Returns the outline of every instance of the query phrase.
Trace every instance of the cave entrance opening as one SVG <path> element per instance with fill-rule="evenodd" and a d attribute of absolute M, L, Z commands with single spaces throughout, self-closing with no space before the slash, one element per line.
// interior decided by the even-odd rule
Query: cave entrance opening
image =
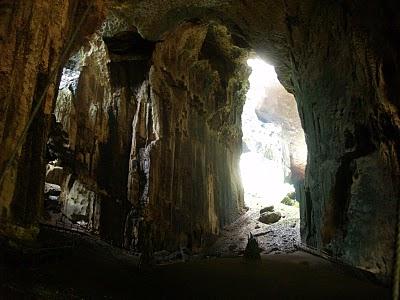
<path fill-rule="evenodd" d="M 307 155 L 305 140 L 294 96 L 287 92 L 278 79 L 274 67 L 257 57 L 251 57 L 247 62 L 252 70 L 249 80 L 250 84 L 242 114 L 243 149 L 240 161 L 241 176 L 245 194 L 245 205 L 250 209 L 258 211 L 269 207 L 269 212 L 278 214 L 283 218 L 299 218 L 299 204 L 296 198 L 295 185 L 303 179 Z M 278 219 L 271 216 L 271 220 L 265 220 L 269 223 Z"/>

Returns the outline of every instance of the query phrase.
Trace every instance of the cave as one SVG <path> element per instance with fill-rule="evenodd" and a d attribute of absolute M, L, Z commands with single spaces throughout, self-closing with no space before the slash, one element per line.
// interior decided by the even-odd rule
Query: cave
<path fill-rule="evenodd" d="M 312 0 L 254 1 L 61 0 L 19 1 L 0 1 L 0 165 L 0 295 L 6 299 L 27 298 L 39 299 L 110 298 L 253 298 L 265 295 L 273 298 L 348 299 L 353 298 L 398 299 L 400 274 L 399 229 L 400 187 L 399 48 L 400 19 L 396 1 L 316 1 Z M 300 218 L 295 220 L 266 202 L 249 209 L 246 186 L 240 169 L 241 157 L 254 148 L 264 147 L 271 140 L 280 142 L 280 148 L 262 148 L 268 158 L 280 157 L 282 176 L 293 188 L 291 197 L 279 194 L 276 201 L 291 203 Z M 280 90 L 252 111 L 262 128 L 270 130 L 257 141 L 246 140 L 246 96 L 251 89 L 251 61 L 256 58 L 273 65 Z M 263 163 L 256 161 L 257 177 L 247 180 L 260 190 L 267 188 L 271 194 L 272 171 L 266 171 Z M 289 232 L 297 232 L 298 238 L 292 238 Z"/>

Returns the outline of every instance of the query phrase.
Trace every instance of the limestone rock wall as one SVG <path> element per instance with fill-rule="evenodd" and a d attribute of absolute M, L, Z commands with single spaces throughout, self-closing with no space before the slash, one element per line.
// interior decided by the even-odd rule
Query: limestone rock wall
<path fill-rule="evenodd" d="M 98 233 L 100 226 L 101 200 L 100 195 L 94 190 L 89 189 L 87 184 L 82 182 L 78 179 L 74 179 L 72 174 L 69 174 L 64 182 L 62 186 L 62 192 L 60 196 L 62 200 L 62 212 L 71 220 L 75 222 L 84 222 L 85 226 L 92 232 Z"/>
<path fill-rule="evenodd" d="M 148 75 L 149 66 L 148 61 L 151 51 L 147 57 L 138 57 L 127 49 L 116 49 L 115 40 L 121 40 L 131 42 L 134 47 L 141 48 L 134 40 L 135 33 L 127 32 L 123 36 L 115 37 L 105 37 L 97 34 L 92 37 L 88 47 L 83 48 L 70 61 L 64 71 L 65 75 L 62 79 L 62 86 L 55 108 L 56 120 L 61 123 L 68 136 L 70 149 L 74 157 L 73 165 L 69 166 L 72 175 L 65 177 L 61 199 L 63 203 L 63 212 L 73 219 L 81 218 L 94 224 L 93 230 L 98 231 L 103 238 L 120 246 L 121 244 L 127 206 L 127 186 L 130 148 L 131 150 L 132 122 L 137 106 L 136 91 Z"/>
<path fill-rule="evenodd" d="M 145 223 L 150 224 L 151 236 L 145 238 L 153 238 L 153 247 L 160 249 L 183 246 L 195 249 L 205 246 L 219 231 L 226 224 L 233 221 L 243 207 L 243 189 L 240 182 L 238 164 L 241 151 L 241 114 L 247 88 L 247 78 L 250 72 L 245 64 L 246 51 L 234 46 L 226 27 L 186 23 L 164 37 L 163 42 L 157 44 L 154 54 L 149 80 L 142 87 L 140 101 L 133 124 L 133 130 L 137 134 L 133 136 L 130 169 L 130 200 L 143 217 Z"/>
<path fill-rule="evenodd" d="M 398 55 L 392 52 L 396 46 L 385 29 L 372 25 L 371 21 L 392 24 L 391 16 L 376 15 L 371 16 L 372 11 L 380 11 L 384 8 L 369 4 L 365 6 L 354 5 L 339 7 L 333 5 L 325 7 L 317 6 L 321 14 L 314 16 L 308 37 L 301 35 L 295 43 L 319 46 L 317 51 L 309 49 L 301 54 L 296 52 L 298 56 L 297 63 L 296 97 L 303 123 L 309 152 L 302 209 L 302 240 L 310 245 L 325 250 L 351 264 L 389 277 L 392 271 L 399 195 L 399 145 L 400 129 L 398 94 L 393 95 L 393 78 L 399 78 L 399 74 L 392 69 L 393 64 L 399 64 Z M 357 11 L 359 17 L 351 17 Z"/>
<path fill-rule="evenodd" d="M 240 182 L 238 164 L 241 151 L 241 114 L 247 88 L 249 71 L 245 63 L 246 51 L 234 45 L 226 27 L 204 24 L 187 23 L 169 34 L 158 44 L 153 52 L 153 44 L 142 40 L 135 32 L 119 32 L 110 37 L 97 35 L 92 38 L 90 44 L 73 58 L 64 70 L 61 88 L 55 109 L 56 118 L 68 135 L 69 145 L 74 157 L 70 175 L 65 177 L 62 190 L 63 212 L 69 217 L 92 223 L 91 229 L 98 231 L 103 238 L 125 247 L 140 250 L 150 239 L 156 249 L 175 249 L 180 246 L 196 249 L 204 246 L 215 236 L 224 225 L 234 220 L 243 207 L 243 190 Z M 148 62 L 152 54 L 151 67 Z"/>
<path fill-rule="evenodd" d="M 52 73 L 58 75 L 61 70 L 62 54 L 66 46 L 87 8 L 88 2 L 68 0 L 56 1 L 11 1 L 5 0 L 0 2 L 0 51 L 2 55 L 0 66 L 0 171 L 4 176 L 0 186 L 0 234 L 9 236 L 29 239 L 34 237 L 36 232 L 35 224 L 39 215 L 43 201 L 42 197 L 44 184 L 44 148 L 47 138 L 47 128 L 50 118 L 54 97 L 57 92 L 57 75 L 53 80 L 46 91 L 47 81 Z M 103 3 L 99 1 L 91 1 L 88 17 L 83 21 L 82 26 L 77 32 L 74 45 L 83 42 L 83 38 L 96 28 L 102 18 Z M 21 136 L 28 121 L 34 106 L 45 91 L 45 99 L 23 142 L 22 148 L 16 149 L 18 141 Z M 6 168 L 10 159 L 16 151 L 16 158 L 13 164 Z"/>
<path fill-rule="evenodd" d="M 301 190 L 302 240 L 309 245 L 328 252 L 346 262 L 387 276 L 392 270 L 400 180 L 399 162 L 400 144 L 399 96 L 400 61 L 398 49 L 400 28 L 397 1 L 319 1 L 315 0 L 255 1 L 211 0 L 207 1 L 179 0 L 164 1 L 156 0 L 126 1 L 114 1 L 117 19 L 124 18 L 119 28 L 131 29 L 134 25 L 145 38 L 162 41 L 157 47 L 147 89 L 150 93 L 140 111 L 150 123 L 135 122 L 147 126 L 133 129 L 149 139 L 144 145 L 131 149 L 130 124 L 138 107 L 134 104 L 128 111 L 120 108 L 123 97 L 113 91 L 126 91 L 113 74 L 105 86 L 96 88 L 98 74 L 85 70 L 83 76 L 91 90 L 77 89 L 80 98 L 102 96 L 105 107 L 89 105 L 101 102 L 96 100 L 84 101 L 82 109 L 90 112 L 75 111 L 75 117 L 82 126 L 67 125 L 77 130 L 74 147 L 79 162 L 79 179 L 94 178 L 93 189 L 104 189 L 104 197 L 116 200 L 102 201 L 104 232 L 108 239 L 122 239 L 124 233 L 122 217 L 130 208 L 129 201 L 122 201 L 127 183 L 133 182 L 127 199 L 142 199 L 146 206 L 144 217 L 148 224 L 157 220 L 166 226 L 150 230 L 157 241 L 170 241 L 177 244 L 201 240 L 199 232 L 217 232 L 216 227 L 230 220 L 229 214 L 240 209 L 240 187 L 237 183 L 234 161 L 239 152 L 240 133 L 237 129 L 241 112 L 232 100 L 241 98 L 241 81 L 233 80 L 236 69 L 230 67 L 236 51 L 218 43 L 223 37 L 207 29 L 204 41 L 211 39 L 213 43 L 201 42 L 200 28 L 187 37 L 183 29 L 177 37 L 163 36 L 185 20 L 201 23 L 211 21 L 224 24 L 229 28 L 234 42 L 244 47 L 249 46 L 275 66 L 280 81 L 296 98 L 309 152 L 304 186 Z M 6 1 L 0 2 L 0 49 L 3 58 L 0 63 L 0 170 L 4 169 L 31 114 L 32 106 L 44 90 L 50 73 L 57 68 L 67 40 L 85 9 L 86 1 Z M 40 211 L 44 172 L 43 154 L 50 114 L 57 84 L 53 83 L 46 93 L 46 100 L 31 128 L 14 165 L 9 168 L 0 189 L 0 206 L 1 233 L 21 237 L 34 233 L 22 230 L 34 224 Z M 90 1 L 92 7 L 87 22 L 81 27 L 78 40 L 97 27 L 102 1 Z M 171 222 L 170 212 L 177 207 L 181 213 L 182 221 Z M 209 221 L 200 228 L 196 220 L 208 214 Z M 210 200 L 201 203 L 209 207 L 201 207 L 193 200 L 205 196 Z M 178 172 L 180 181 L 170 180 L 172 188 L 164 181 Z M 139 175 L 134 181 L 135 166 L 139 164 Z M 126 71 L 126 60 L 117 60 Z M 131 48 L 115 49 L 117 55 Z M 127 120 L 128 125 L 118 123 L 121 118 Z M 143 159 L 133 162 L 139 152 Z M 130 161 L 129 181 L 126 159 Z M 164 99 L 177 99 L 174 105 Z M 114 233 L 106 230 L 123 227 Z M 181 229 L 170 224 L 183 224 Z M 98 114 L 106 117 L 95 120 Z M 178 239 L 175 233 L 183 233 Z M 174 45 L 168 46 L 170 38 Z"/>
<path fill-rule="evenodd" d="M 173 0 L 162 6 L 158 0 L 144 0 L 129 4 L 123 1 L 125 16 L 148 38 L 156 39 L 185 19 L 213 20 L 227 25 L 237 40 L 249 45 L 259 54 L 275 66 L 279 79 L 288 91 L 295 95 L 308 147 L 308 159 L 304 186 L 299 193 L 303 195 L 301 202 L 301 229 L 303 242 L 318 249 L 330 252 L 334 256 L 350 264 L 387 276 L 391 274 L 395 241 L 397 209 L 400 196 L 399 145 L 400 138 L 398 81 L 400 77 L 398 48 L 399 18 L 396 1 L 389 0 L 381 2 L 371 1 L 331 2 L 311 0 L 303 1 L 292 0 L 282 1 L 193 1 Z"/>

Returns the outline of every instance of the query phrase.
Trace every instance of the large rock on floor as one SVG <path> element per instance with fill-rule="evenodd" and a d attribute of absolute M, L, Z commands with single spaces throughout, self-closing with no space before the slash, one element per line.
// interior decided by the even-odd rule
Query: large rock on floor
<path fill-rule="evenodd" d="M 266 212 L 260 215 L 259 221 L 266 224 L 270 224 L 278 222 L 281 218 L 282 217 L 280 212 Z"/>
<path fill-rule="evenodd" d="M 265 207 L 260 210 L 260 214 L 262 214 L 266 212 L 273 212 L 274 210 L 274 206 L 272 205 L 270 206 Z"/>

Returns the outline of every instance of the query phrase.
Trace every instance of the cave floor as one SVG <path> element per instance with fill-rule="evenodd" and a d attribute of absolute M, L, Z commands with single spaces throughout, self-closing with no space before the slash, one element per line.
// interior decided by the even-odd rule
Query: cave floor
<path fill-rule="evenodd" d="M 254 203 L 249 207 L 247 211 L 234 222 L 223 229 L 217 241 L 208 249 L 208 254 L 212 256 L 225 257 L 230 257 L 237 256 L 243 253 L 246 246 L 248 237 L 250 233 L 256 237 L 262 254 L 276 254 L 291 253 L 297 250 L 300 243 L 300 229 L 299 208 L 282 204 L 263 203 L 263 204 Z M 260 214 L 260 209 L 270 205 L 274 205 L 274 211 L 280 212 L 282 217 L 278 222 L 271 224 L 265 224 L 258 221 Z"/>
<path fill-rule="evenodd" d="M 8 260 L 2 262 L 0 291 L 1 299 L 171 299 L 250 299 L 255 298 L 284 299 L 390 299 L 390 289 L 375 284 L 341 267 L 306 253 L 297 251 L 289 254 L 262 255 L 261 263 L 247 262 L 240 258 L 213 258 L 193 260 L 188 262 L 160 265 L 145 271 L 138 269 L 138 258 L 100 241 L 80 237 L 74 247 L 65 251 L 58 251 L 52 255 L 45 257 L 33 264 L 20 261 L 12 263 Z"/>

